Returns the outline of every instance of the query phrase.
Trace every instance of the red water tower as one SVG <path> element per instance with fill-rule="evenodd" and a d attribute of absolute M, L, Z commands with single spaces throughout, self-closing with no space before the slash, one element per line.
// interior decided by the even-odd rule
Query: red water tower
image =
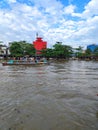
<path fill-rule="evenodd" d="M 34 47 L 36 50 L 36 54 L 39 55 L 41 54 L 41 51 L 47 48 L 47 42 L 42 40 L 42 38 L 37 36 L 35 41 L 33 43 Z"/>

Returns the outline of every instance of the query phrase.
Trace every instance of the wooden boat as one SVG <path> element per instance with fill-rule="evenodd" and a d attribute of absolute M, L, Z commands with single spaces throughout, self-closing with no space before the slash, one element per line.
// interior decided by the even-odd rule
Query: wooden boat
<path fill-rule="evenodd" d="M 33 61 L 34 62 L 30 61 L 16 60 L 8 60 L 10 61 L 2 62 L 2 63 L 3 66 L 7 66 L 11 65 L 9 66 L 18 65 L 28 65 L 32 66 L 37 65 L 41 65 L 50 64 L 46 61 L 40 61 L 35 62 Z"/>

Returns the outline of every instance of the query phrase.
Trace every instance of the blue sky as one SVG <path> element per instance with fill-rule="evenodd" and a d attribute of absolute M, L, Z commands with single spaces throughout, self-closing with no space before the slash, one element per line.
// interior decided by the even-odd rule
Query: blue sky
<path fill-rule="evenodd" d="M 0 41 L 4 42 L 7 46 L 9 42 L 16 41 L 24 40 L 31 43 L 36 39 L 36 33 L 38 33 L 43 39 L 43 40 L 48 42 L 48 47 L 52 47 L 56 42 L 62 42 L 62 44 L 69 45 L 73 47 L 76 47 L 81 46 L 85 48 L 87 45 L 92 44 L 98 44 L 98 0 L 0 0 Z"/>

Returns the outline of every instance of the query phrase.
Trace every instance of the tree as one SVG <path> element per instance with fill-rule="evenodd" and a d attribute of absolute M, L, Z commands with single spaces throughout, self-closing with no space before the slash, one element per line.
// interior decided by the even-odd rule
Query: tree
<path fill-rule="evenodd" d="M 98 56 L 98 48 L 97 46 L 94 50 L 94 52 L 93 52 L 95 56 Z"/>
<path fill-rule="evenodd" d="M 85 54 L 86 58 L 87 57 L 92 55 L 92 51 L 90 49 L 86 49 Z"/>
<path fill-rule="evenodd" d="M 79 46 L 80 47 L 76 48 L 76 54 L 75 52 L 76 57 L 80 57 L 83 56 L 83 47 Z"/>
<path fill-rule="evenodd" d="M 42 52 L 42 56 L 49 58 L 50 58 L 54 57 L 53 53 L 53 49 L 49 48 L 45 49 L 41 51 Z"/>
<path fill-rule="evenodd" d="M 63 45 L 64 47 L 64 52 L 65 50 L 64 56 L 67 58 L 71 57 L 73 53 L 72 47 L 67 45 Z"/>
<path fill-rule="evenodd" d="M 69 58 L 71 56 L 72 52 L 72 47 L 71 47 L 67 45 L 62 45 L 62 43 L 61 42 L 57 42 L 53 47 L 54 47 L 53 51 L 55 56 L 58 58 Z"/>
<path fill-rule="evenodd" d="M 34 56 L 35 54 L 35 49 L 33 45 L 28 43 L 28 44 L 25 45 L 24 54 L 27 55 Z"/>
<path fill-rule="evenodd" d="M 31 55 L 35 56 L 34 55 L 35 53 L 35 49 L 33 45 L 29 43 L 25 42 L 27 41 L 22 41 L 16 42 L 16 41 L 9 44 L 11 44 L 10 48 L 10 52 L 12 56 L 18 57 L 28 55 L 32 56 Z"/>
<path fill-rule="evenodd" d="M 9 47 L 11 55 L 17 57 L 23 56 L 23 51 L 19 42 L 12 42 L 10 48 Z"/>

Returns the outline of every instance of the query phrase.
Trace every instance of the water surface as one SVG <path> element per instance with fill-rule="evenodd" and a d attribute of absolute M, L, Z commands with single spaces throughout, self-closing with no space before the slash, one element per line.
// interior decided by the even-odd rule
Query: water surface
<path fill-rule="evenodd" d="M 98 62 L 76 61 L 67 61 L 69 62 L 64 62 L 52 63 L 49 65 L 33 67 L 21 66 L 2 66 L 0 63 L 0 130 L 98 130 L 98 95 L 97 97 L 98 91 Z"/>

